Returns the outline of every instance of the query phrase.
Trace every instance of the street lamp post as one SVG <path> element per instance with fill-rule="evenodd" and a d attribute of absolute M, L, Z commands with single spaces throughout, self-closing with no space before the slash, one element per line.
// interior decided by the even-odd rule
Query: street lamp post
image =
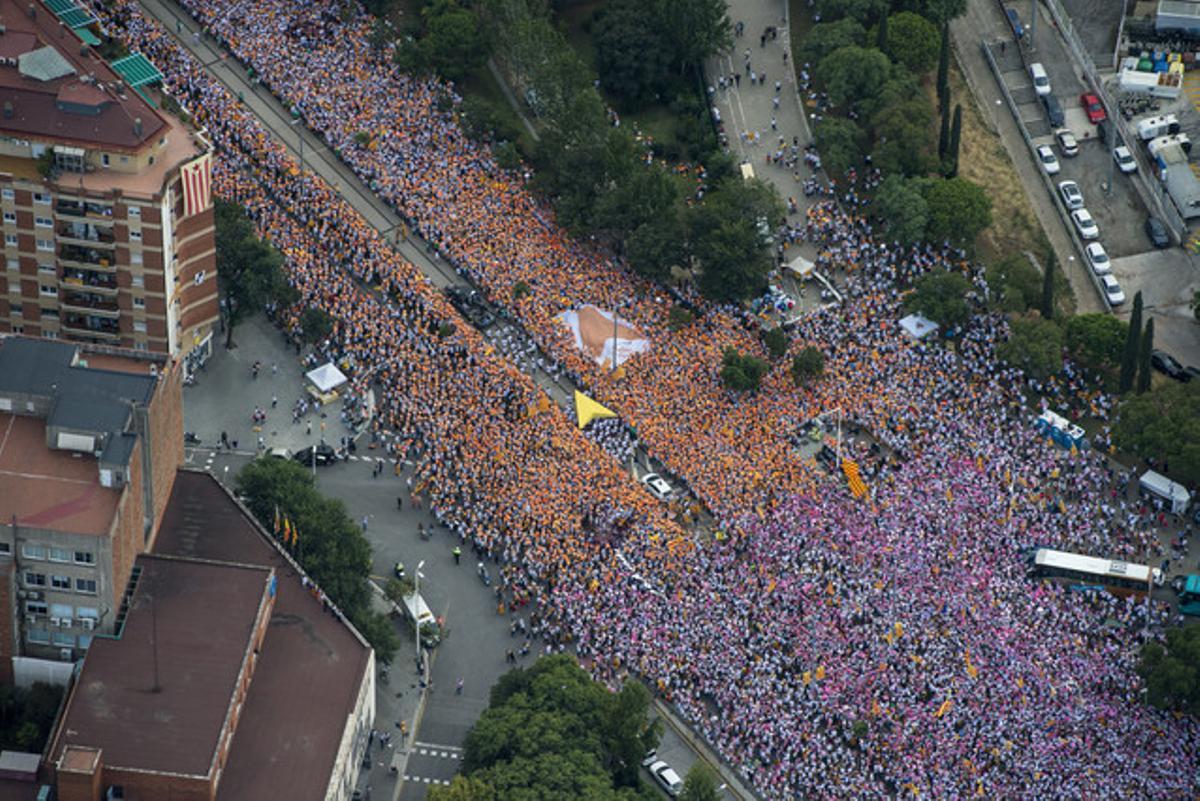
<path fill-rule="evenodd" d="M 415 637 L 415 647 L 418 670 L 422 677 L 424 672 L 421 659 L 420 622 L 417 615 L 413 614 Z M 413 609 L 418 608 L 416 602 L 419 597 L 419 585 L 420 579 L 424 577 L 421 571 L 425 563 L 424 559 L 418 563 L 414 575 Z"/>

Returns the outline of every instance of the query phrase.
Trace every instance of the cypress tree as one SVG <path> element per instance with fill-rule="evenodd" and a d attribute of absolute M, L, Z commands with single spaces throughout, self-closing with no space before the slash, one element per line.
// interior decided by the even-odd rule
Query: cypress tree
<path fill-rule="evenodd" d="M 1119 381 L 1119 393 L 1125 393 L 1132 389 L 1137 370 L 1137 360 L 1139 351 L 1142 321 L 1142 313 L 1143 303 L 1140 291 L 1135 294 L 1127 338 L 1122 359 Z"/>
<path fill-rule="evenodd" d="M 939 159 L 945 161 L 949 151 L 950 135 L 950 116 L 943 114 L 941 117 L 941 121 L 938 144 L 938 151 Z"/>
<path fill-rule="evenodd" d="M 881 52 L 888 53 L 888 13 L 885 11 L 881 16 L 878 24 L 876 46 Z"/>
<path fill-rule="evenodd" d="M 1152 317 L 1146 321 L 1145 329 L 1141 338 L 1136 392 L 1140 395 L 1150 390 L 1152 373 L 1151 358 L 1151 353 L 1153 349 L 1154 321 Z"/>
<path fill-rule="evenodd" d="M 942 103 L 941 112 L 944 117 L 948 111 L 949 93 L 949 36 L 948 25 L 944 24 L 942 29 L 936 87 L 940 102 Z"/>
<path fill-rule="evenodd" d="M 951 126 L 950 137 L 948 148 L 948 153 L 950 165 L 947 177 L 952 178 L 956 176 L 959 162 L 959 155 L 961 139 L 962 119 L 962 111 L 961 104 L 955 104 L 953 119 Z"/>
<path fill-rule="evenodd" d="M 1044 269 L 1041 304 L 1040 309 L 1042 317 L 1047 320 L 1053 319 L 1055 308 L 1055 278 L 1054 274 L 1057 267 L 1055 254 L 1051 253 L 1047 261 Z"/>

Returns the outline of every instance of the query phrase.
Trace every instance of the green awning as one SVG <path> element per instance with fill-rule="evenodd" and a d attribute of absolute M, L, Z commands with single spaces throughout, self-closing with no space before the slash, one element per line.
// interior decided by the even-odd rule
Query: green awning
<path fill-rule="evenodd" d="M 73 29 L 74 31 L 85 44 L 95 47 L 102 45 L 101 41 L 87 26 L 81 26 Z"/>
<path fill-rule="evenodd" d="M 111 67 L 133 88 L 163 80 L 163 74 L 143 55 L 139 53 L 134 53 L 111 63 Z"/>
<path fill-rule="evenodd" d="M 157 104 L 153 101 L 143 89 L 139 87 L 134 87 L 134 91 L 148 104 L 153 108 L 158 108 Z"/>

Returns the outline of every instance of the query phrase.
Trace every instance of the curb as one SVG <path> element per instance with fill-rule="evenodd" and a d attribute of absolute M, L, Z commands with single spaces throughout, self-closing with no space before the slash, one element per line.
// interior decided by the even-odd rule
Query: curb
<path fill-rule="evenodd" d="M 746 787 L 741 778 L 732 773 L 730 766 L 716 755 L 705 741 L 679 718 L 661 699 L 655 698 L 653 702 L 655 709 L 663 720 L 697 753 L 702 761 L 708 764 L 726 785 L 726 789 L 737 801 L 751 801 L 760 798 Z"/>

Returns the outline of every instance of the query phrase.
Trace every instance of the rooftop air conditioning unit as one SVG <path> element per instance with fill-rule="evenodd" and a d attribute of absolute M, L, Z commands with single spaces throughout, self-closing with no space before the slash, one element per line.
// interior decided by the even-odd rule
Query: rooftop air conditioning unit
<path fill-rule="evenodd" d="M 61 627 L 66 628 L 71 628 L 73 624 L 73 619 L 70 617 L 65 617 L 60 620 Z"/>
<path fill-rule="evenodd" d="M 57 617 L 50 617 L 50 625 L 54 627 L 60 627 L 61 623 L 61 618 Z"/>
<path fill-rule="evenodd" d="M 82 627 L 86 630 L 94 630 L 97 622 L 96 618 L 85 617 L 80 620 Z"/>

